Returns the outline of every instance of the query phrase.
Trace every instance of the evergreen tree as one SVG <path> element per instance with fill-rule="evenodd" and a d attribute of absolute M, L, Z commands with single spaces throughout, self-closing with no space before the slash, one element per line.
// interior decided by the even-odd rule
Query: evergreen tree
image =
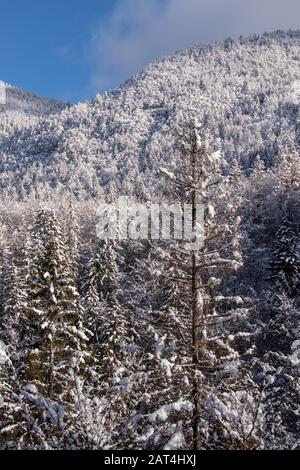
<path fill-rule="evenodd" d="M 296 302 L 284 293 L 270 297 L 269 307 L 270 311 L 269 318 L 264 327 L 262 341 L 262 347 L 265 352 L 262 358 L 261 365 L 262 375 L 265 384 L 264 405 L 266 412 L 266 447 L 272 449 L 292 449 L 299 448 L 299 427 L 300 423 L 298 410 L 300 405 L 300 371 L 299 360 L 300 346 L 299 337 L 300 333 L 299 326 L 300 314 Z"/>
<path fill-rule="evenodd" d="M 77 285 L 78 279 L 79 260 L 80 240 L 79 234 L 80 232 L 80 228 L 78 223 L 77 214 L 71 202 L 68 209 L 66 215 L 66 219 L 64 225 L 64 231 L 66 240 L 67 254 L 67 258 L 69 265 L 70 275 Z"/>
<path fill-rule="evenodd" d="M 292 226 L 289 222 L 287 218 L 285 218 L 276 235 L 275 244 L 275 249 L 272 255 L 271 264 L 271 278 L 275 285 L 275 289 L 292 297 L 299 291 L 300 283 L 300 265 L 299 242 L 298 238 Z"/>
<path fill-rule="evenodd" d="M 4 258 L 4 267 L 3 279 L 4 291 L 3 314 L 1 322 L 2 326 L 1 336 L 4 342 L 10 346 L 10 354 L 17 356 L 20 352 L 21 343 L 23 339 L 27 335 L 26 326 L 26 316 L 28 301 L 28 281 L 30 268 L 28 239 L 26 233 L 17 232 L 12 245 Z M 24 235 L 25 241 L 21 240 Z"/>
<path fill-rule="evenodd" d="M 101 396 L 107 400 L 106 412 L 109 413 L 110 424 L 115 430 L 111 437 L 112 441 L 119 438 L 117 427 L 121 427 L 129 413 L 127 403 L 127 391 L 122 384 L 131 374 L 132 365 L 130 363 L 131 326 L 130 311 L 122 304 L 121 289 L 121 258 L 119 249 L 114 242 L 107 240 L 103 241 L 97 240 L 88 265 L 87 279 L 84 288 L 86 292 L 84 304 L 90 330 L 92 335 L 91 340 L 95 356 L 94 372 L 98 378 L 97 391 L 97 397 Z"/>
<path fill-rule="evenodd" d="M 240 296 L 222 295 L 222 288 L 227 291 L 225 278 L 241 266 L 241 256 L 239 246 L 239 221 L 232 206 L 226 211 L 227 184 L 221 173 L 222 160 L 219 153 L 209 154 L 205 141 L 201 140 L 196 128 L 192 126 L 188 140 L 184 140 L 182 167 L 174 174 L 165 169 L 161 169 L 171 182 L 172 193 L 180 202 L 192 204 L 192 217 L 193 229 L 201 229 L 196 220 L 196 209 L 200 204 L 204 209 L 204 216 L 206 240 L 204 246 L 193 250 L 187 242 L 171 242 L 167 249 L 165 245 L 159 249 L 165 278 L 168 283 L 158 285 L 162 292 L 162 300 L 154 326 L 150 327 L 154 331 L 153 352 L 146 353 L 141 381 L 145 383 L 146 392 L 142 398 L 134 421 L 139 424 L 140 446 L 170 449 L 177 438 L 178 448 L 192 447 L 198 449 L 223 446 L 226 423 L 226 413 L 213 413 L 213 402 L 217 400 L 221 403 L 229 388 L 241 394 L 243 386 L 239 381 L 243 375 L 244 392 L 251 382 L 253 390 L 252 401 L 250 390 L 247 399 L 249 404 L 248 427 L 252 417 L 253 431 L 244 434 L 241 422 L 239 435 L 231 446 L 235 448 L 251 447 L 257 445 L 254 429 L 256 425 L 255 386 L 239 356 L 236 344 L 239 333 L 246 336 L 248 309 L 243 308 L 244 301 Z M 166 319 L 171 315 L 173 320 L 173 329 Z M 234 326 L 230 329 L 227 325 L 235 322 L 243 331 Z M 224 383 L 227 379 L 227 389 Z"/>
<path fill-rule="evenodd" d="M 67 251 L 64 244 L 64 240 L 59 223 L 54 213 L 50 211 L 40 211 L 36 219 L 32 234 L 32 247 L 33 245 L 31 276 L 29 282 L 29 293 L 27 315 L 29 321 L 28 336 L 24 345 L 24 353 L 26 360 L 23 378 L 24 395 L 32 408 L 32 412 L 36 417 L 37 423 L 42 423 L 44 419 L 57 429 L 56 433 L 52 430 L 53 435 L 50 441 L 44 436 L 35 436 L 41 440 L 30 445 L 54 446 L 59 445 L 57 440 L 67 425 L 69 429 L 72 423 L 65 424 L 63 418 L 70 420 L 72 405 L 72 388 L 74 384 L 74 376 L 85 374 L 85 364 L 89 357 L 85 344 L 87 339 L 83 322 L 83 312 L 73 278 L 70 273 L 70 263 L 66 256 Z"/>

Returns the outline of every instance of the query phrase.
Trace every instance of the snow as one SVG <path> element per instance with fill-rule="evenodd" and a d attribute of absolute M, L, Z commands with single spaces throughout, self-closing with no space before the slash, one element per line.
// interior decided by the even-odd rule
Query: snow
<path fill-rule="evenodd" d="M 164 422 L 168 420 L 169 416 L 172 411 L 180 412 L 187 411 L 192 411 L 193 407 L 192 403 L 181 399 L 181 400 L 171 404 L 165 405 L 161 407 L 156 411 L 150 415 L 149 416 L 149 420 L 154 423 L 157 421 L 161 421 Z"/>
<path fill-rule="evenodd" d="M 15 129 L 36 121 L 36 115 L 52 115 L 45 124 L 35 126 L 31 133 L 22 133 L 16 142 L 13 138 L 7 144 L 7 185 L 31 180 L 33 192 L 35 185 L 30 175 L 39 164 L 44 178 L 36 178 L 46 189 L 51 180 L 46 175 L 56 175 L 58 186 L 63 183 L 65 191 L 78 181 L 78 191 L 91 195 L 94 190 L 90 183 L 93 177 L 97 177 L 97 190 L 104 186 L 109 187 L 117 170 L 129 189 L 134 186 L 141 166 L 147 170 L 142 178 L 154 192 L 159 184 L 157 170 L 161 165 L 172 176 L 172 171 L 166 162 L 172 161 L 175 149 L 174 140 L 176 126 L 185 120 L 189 108 L 194 104 L 201 127 L 205 129 L 208 109 L 210 116 L 210 127 L 215 130 L 214 134 L 219 148 L 233 160 L 249 155 L 253 147 L 264 155 L 276 137 L 276 129 L 282 129 L 285 121 L 285 114 L 280 112 L 277 99 L 267 99 L 267 105 L 261 105 L 259 115 L 255 112 L 249 114 L 241 132 L 245 105 L 257 106 L 257 91 L 275 98 L 282 95 L 283 82 L 277 76 L 299 77 L 299 64 L 289 59 L 298 47 L 298 38 L 287 37 L 283 39 L 270 37 L 270 48 L 248 41 L 235 44 L 232 52 L 226 53 L 222 44 L 214 46 L 215 63 L 212 59 L 212 51 L 197 48 L 191 51 L 187 50 L 149 68 L 146 75 L 138 75 L 125 87 L 120 88 L 116 94 L 107 94 L 93 101 L 74 106 L 58 115 L 51 110 L 49 101 L 24 93 L 12 102 L 12 111 L 17 109 L 17 116 L 8 123 L 4 114 L 4 133 L 13 133 Z M 170 115 L 167 120 L 156 120 L 144 105 L 156 101 L 164 104 L 162 109 Z M 85 163 L 83 172 L 80 164 L 73 167 L 66 158 L 69 149 L 76 159 L 79 154 Z M 299 81 L 292 78 L 289 85 L 289 93 L 299 95 Z M 199 76 L 208 84 L 204 93 L 199 86 Z M 238 68 L 249 71 L 242 81 Z M 222 73 L 226 61 L 230 66 L 227 74 Z M 220 150 L 212 154 L 212 158 L 219 159 Z M 257 60 L 251 60 L 253 49 L 257 55 Z M 221 134 L 218 129 L 221 122 L 225 129 Z M 233 146 L 232 135 L 235 139 Z"/>
<path fill-rule="evenodd" d="M 212 154 L 211 154 L 210 158 L 211 158 L 213 162 L 219 163 L 223 159 L 221 151 L 217 151 Z"/>
<path fill-rule="evenodd" d="M 0 343 L 0 366 L 5 364 L 8 360 L 9 359 L 7 355 L 6 354 L 6 350 L 5 346 L 1 341 Z"/>
<path fill-rule="evenodd" d="M 208 265 L 212 266 L 216 266 L 225 265 L 230 266 L 233 268 L 231 269 L 237 270 L 242 266 L 241 263 L 237 262 L 236 260 L 232 260 L 221 258 L 214 260 Z"/>
<path fill-rule="evenodd" d="M 26 397 L 40 409 L 45 411 L 48 418 L 56 425 L 61 429 L 65 428 L 64 419 L 65 411 L 63 406 L 56 402 L 50 399 L 42 397 L 35 386 L 30 384 L 30 385 L 23 388 L 22 393 Z"/>
<path fill-rule="evenodd" d="M 198 310 L 200 311 L 202 310 L 204 305 L 204 301 L 202 293 L 200 289 L 197 290 L 196 302 Z"/>
<path fill-rule="evenodd" d="M 32 308 L 32 310 L 35 314 L 41 316 L 39 315 L 44 315 L 44 311 L 34 308 Z"/>
<path fill-rule="evenodd" d="M 38 390 L 36 386 L 33 384 L 30 384 L 26 385 L 23 389 L 24 391 L 29 393 L 33 395 L 38 394 Z"/>
<path fill-rule="evenodd" d="M 228 408 L 224 402 L 220 400 L 220 398 L 214 395 L 209 395 L 205 398 L 204 402 L 206 407 L 213 415 L 218 416 L 221 421 L 225 417 L 230 420 L 234 421 L 238 420 L 238 414 L 237 410 L 232 410 Z"/>
<path fill-rule="evenodd" d="M 300 340 L 297 340 L 293 342 L 292 346 L 292 350 L 294 351 L 298 349 L 300 349 Z"/>
<path fill-rule="evenodd" d="M 17 423 L 15 424 L 14 424 L 7 426 L 3 428 L 1 428 L 0 433 L 2 434 L 7 433 L 5 434 L 10 433 L 15 429 L 18 428 L 19 424 Z"/>
<path fill-rule="evenodd" d="M 185 449 L 186 447 L 186 443 L 184 435 L 182 431 L 183 430 L 180 430 L 176 431 L 168 442 L 164 447 L 163 450 L 168 451 L 175 451 L 181 449 Z"/>
<path fill-rule="evenodd" d="M 77 333 L 80 339 L 82 339 L 84 341 L 89 341 L 89 339 L 85 333 L 83 331 L 79 330 Z"/>
<path fill-rule="evenodd" d="M 165 373 L 167 378 L 171 378 L 172 376 L 172 370 L 173 364 L 168 361 L 167 359 L 163 359 L 162 361 L 161 359 L 161 367 L 162 369 Z"/>
<path fill-rule="evenodd" d="M 175 175 L 167 169 L 163 167 L 160 167 L 160 172 L 169 178 L 169 179 L 174 180 L 176 179 Z"/>
<path fill-rule="evenodd" d="M 165 348 L 166 335 L 164 335 L 164 336 L 157 340 L 158 341 L 154 344 L 155 354 L 158 359 L 160 359 L 162 355 Z"/>
<path fill-rule="evenodd" d="M 239 296 L 228 297 L 222 296 L 217 296 L 213 298 L 216 303 L 227 302 L 235 303 L 236 305 L 240 305 L 244 304 L 244 300 Z"/>
<path fill-rule="evenodd" d="M 209 204 L 208 209 L 208 213 L 210 218 L 213 219 L 215 216 L 215 209 L 213 205 Z"/>
<path fill-rule="evenodd" d="M 300 340 L 297 340 L 293 342 L 292 346 L 291 350 L 292 348 L 293 353 L 291 357 L 291 361 L 294 367 L 298 367 L 300 364 Z"/>
<path fill-rule="evenodd" d="M 153 67 L 114 93 L 76 107 L 22 132 L 17 119 L 11 129 L 5 113 L 0 127 L 1 179 L 1 194 L 17 194 L 29 200 L 25 205 L 3 206 L 0 225 L 6 227 L 0 232 L 1 252 L 1 295 L 5 314 L 8 273 L 7 258 L 16 258 L 18 268 L 22 241 L 31 243 L 34 211 L 44 196 L 55 209 L 63 236 L 61 242 L 67 255 L 68 222 L 63 206 L 69 205 L 69 190 L 74 193 L 79 216 L 78 245 L 72 254 L 78 263 L 75 276 L 65 255 L 57 256 L 56 272 L 48 263 L 33 267 L 41 260 L 45 244 L 29 249 L 28 276 L 28 308 L 17 309 L 20 331 L 4 331 L 3 338 L 13 338 L 9 348 L 0 347 L 1 380 L 10 370 L 3 366 L 11 355 L 16 369 L 16 383 L 6 380 L 14 407 L 22 404 L 19 423 L 28 421 L 36 436 L 41 431 L 49 441 L 57 439 L 65 422 L 68 427 L 60 443 L 76 447 L 76 432 L 83 443 L 86 426 L 93 426 L 100 407 L 91 408 L 83 424 L 77 419 L 79 407 L 87 407 L 82 397 L 73 405 L 73 378 L 78 372 L 87 396 L 107 399 L 104 415 L 109 446 L 122 445 L 130 439 L 131 447 L 149 448 L 147 440 L 157 449 L 174 450 L 191 446 L 192 402 L 193 381 L 198 378 L 201 388 L 201 413 L 211 412 L 218 425 L 206 423 L 203 428 L 212 447 L 230 445 L 229 439 L 220 443 L 221 423 L 229 424 L 229 431 L 237 438 L 242 405 L 252 406 L 251 396 L 236 393 L 237 388 L 253 392 L 249 368 L 266 360 L 277 364 L 267 388 L 282 395 L 276 374 L 284 374 L 288 363 L 289 380 L 298 378 L 291 365 L 298 365 L 300 344 L 298 330 L 292 331 L 292 315 L 281 323 L 288 352 L 292 343 L 292 355 L 279 352 L 276 357 L 261 357 L 261 351 L 254 348 L 269 326 L 263 324 L 260 308 L 266 309 L 265 295 L 269 286 L 265 276 L 274 233 L 282 213 L 282 182 L 286 174 L 270 161 L 290 140 L 292 153 L 295 141 L 294 119 L 286 119 L 289 112 L 297 119 L 297 109 L 282 99 L 292 77 L 299 76 L 299 63 L 292 65 L 292 56 L 299 48 L 300 33 L 297 39 L 270 40 L 271 47 L 255 42 L 235 43 L 233 56 L 220 45 L 213 47 L 213 52 L 196 48 L 190 53 L 184 52 Z M 122 192 L 129 196 L 136 192 L 144 201 L 173 200 L 182 194 L 177 190 L 181 173 L 177 172 L 183 159 L 179 139 L 185 132 L 184 123 L 190 120 L 189 110 L 193 104 L 202 123 L 203 135 L 212 128 L 211 144 L 204 159 L 211 171 L 205 169 L 198 194 L 219 199 L 208 202 L 204 197 L 208 231 L 227 229 L 224 238 L 207 238 L 209 246 L 197 255 L 197 261 L 212 260 L 212 264 L 203 267 L 197 301 L 200 309 L 208 299 L 205 319 L 201 316 L 200 333 L 207 341 L 203 346 L 204 367 L 194 371 L 191 314 L 191 258 L 180 251 L 178 258 L 168 243 L 162 243 L 164 250 L 155 249 L 155 244 L 120 245 L 121 261 L 118 267 L 118 308 L 107 308 L 113 294 L 95 295 L 87 315 L 84 282 L 89 269 L 86 264 L 89 257 L 93 257 L 96 245 L 93 234 L 95 201 L 105 199 L 112 200 Z M 218 147 L 230 162 L 241 161 L 243 169 L 236 179 L 231 197 L 224 184 L 224 197 L 214 188 L 222 180 L 214 169 L 222 157 L 220 151 L 210 154 Z M 159 311 L 165 298 L 165 283 L 177 278 L 179 297 L 164 313 Z M 251 178 L 251 162 L 258 151 L 268 162 L 265 173 Z M 45 370 L 52 364 L 54 384 L 51 391 L 48 374 L 39 373 L 39 364 L 45 357 Z M 247 302 L 240 297 L 212 296 L 211 289 L 221 287 L 215 292 L 229 295 L 240 291 L 252 297 Z M 241 265 L 223 258 L 240 259 L 243 252 L 247 269 L 233 274 L 230 269 Z M 48 332 L 53 334 L 52 357 L 44 348 Z M 161 115 L 149 109 L 149 103 L 161 103 Z M 209 142 L 196 132 L 198 150 Z M 294 88 L 297 107 L 300 102 L 300 82 Z M 256 306 L 251 320 L 243 304 Z M 20 334 L 21 338 L 17 354 L 9 354 Z M 33 366 L 23 378 L 28 354 Z M 132 426 L 130 437 L 122 435 L 128 421 Z M 79 300 L 71 279 L 82 288 Z M 206 392 L 219 396 L 202 403 Z M 88 344 L 83 344 L 79 338 L 87 342 L 86 327 L 92 330 Z M 40 346 L 40 354 L 34 358 L 31 350 Z M 236 254 L 232 252 L 231 237 L 235 237 Z M 262 367 L 261 383 L 269 379 Z M 1 141 L 2 132 L 13 136 Z M 286 403 L 288 413 L 295 406 L 291 403 Z M 50 305 L 50 294 L 58 306 Z M 240 319 L 247 320 L 237 324 L 227 324 Z M 39 283 L 45 272 L 42 292 Z M 117 327 L 112 328 L 112 319 L 117 319 Z M 82 322 L 76 320 L 82 310 Z M 236 213 L 244 214 L 236 219 Z"/>
<path fill-rule="evenodd" d="M 213 288 L 217 287 L 221 285 L 222 281 L 221 279 L 218 279 L 214 277 L 210 277 L 208 281 L 208 286 L 213 289 Z"/>
<path fill-rule="evenodd" d="M 0 105 L 5 105 L 6 103 L 6 86 L 4 82 L 0 81 Z"/>
<path fill-rule="evenodd" d="M 224 364 L 223 369 L 223 370 L 225 374 L 229 374 L 234 376 L 238 376 L 239 370 L 239 363 L 237 362 L 232 362 Z"/>
<path fill-rule="evenodd" d="M 290 96 L 291 100 L 293 104 L 298 105 L 300 104 L 300 80 L 298 80 L 294 82 L 292 86 L 292 92 Z"/>
<path fill-rule="evenodd" d="M 200 151 L 202 148 L 202 140 L 197 130 L 195 130 L 196 147 L 197 151 Z"/>
<path fill-rule="evenodd" d="M 235 321 L 244 317 L 249 313 L 249 309 L 244 309 L 240 308 L 238 309 L 234 309 L 228 312 L 225 316 L 218 319 L 218 324 L 221 324 L 225 322 L 231 321 Z"/>

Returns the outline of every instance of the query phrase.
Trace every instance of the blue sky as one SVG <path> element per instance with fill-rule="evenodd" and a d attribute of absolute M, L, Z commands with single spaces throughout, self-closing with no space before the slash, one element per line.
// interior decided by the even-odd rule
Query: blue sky
<path fill-rule="evenodd" d="M 97 23 L 105 21 L 114 6 L 114 0 L 0 0 L 0 79 L 4 81 L 41 94 L 72 101 L 87 97 L 93 92 L 89 88 L 89 78 L 92 73 L 93 64 L 90 58 L 90 43 L 93 31 Z"/>
<path fill-rule="evenodd" d="M 147 64 L 165 54 L 172 54 L 175 50 L 197 44 L 223 39 L 229 36 L 235 37 L 277 29 L 300 29 L 300 0 L 84 0 L 0 0 L 0 80 L 13 84 L 40 94 L 73 102 L 90 98 L 97 93 L 115 87 L 140 70 Z"/>

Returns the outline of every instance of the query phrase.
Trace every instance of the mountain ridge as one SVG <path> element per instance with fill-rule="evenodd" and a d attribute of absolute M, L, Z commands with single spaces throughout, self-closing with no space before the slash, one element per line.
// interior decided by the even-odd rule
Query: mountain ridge
<path fill-rule="evenodd" d="M 0 140 L 9 136 L 16 131 L 32 126 L 38 123 L 40 119 L 58 113 L 64 109 L 67 105 L 63 102 L 46 97 L 40 96 L 32 92 L 24 90 L 22 88 L 0 81 L 1 85 L 5 88 L 6 104 L 0 104 Z"/>
<path fill-rule="evenodd" d="M 175 147 L 174 135 L 193 114 L 203 125 L 203 131 L 210 133 L 215 147 L 224 153 L 228 162 L 238 161 L 247 170 L 259 155 L 269 166 L 287 144 L 298 148 L 299 103 L 294 100 L 293 89 L 300 79 L 300 31 L 277 32 L 236 40 L 228 39 L 222 42 L 185 49 L 152 65 L 114 90 L 103 95 L 97 95 L 94 100 L 63 109 L 57 115 L 47 117 L 33 127 L 18 131 L 3 142 L 0 148 L 2 163 L 0 167 L 0 191 L 23 198 L 32 193 L 36 194 L 72 192 L 76 197 L 91 198 L 102 196 L 103 192 L 131 194 L 138 188 L 139 194 L 146 198 L 160 191 L 158 170 L 161 165 L 176 166 L 180 158 Z"/>

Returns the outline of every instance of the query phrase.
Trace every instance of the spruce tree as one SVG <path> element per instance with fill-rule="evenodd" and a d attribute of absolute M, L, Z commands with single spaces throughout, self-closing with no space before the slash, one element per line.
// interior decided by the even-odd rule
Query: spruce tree
<path fill-rule="evenodd" d="M 300 283 L 300 265 L 299 240 L 294 229 L 286 216 L 276 235 L 275 244 L 275 250 L 273 251 L 270 268 L 271 270 L 271 279 L 275 284 L 274 289 L 291 297 L 295 296 L 298 291 L 299 293 Z"/>
<path fill-rule="evenodd" d="M 227 182 L 222 173 L 222 159 L 219 152 L 210 153 L 205 140 L 200 138 L 196 127 L 192 126 L 183 138 L 181 166 L 173 173 L 165 169 L 161 169 L 168 179 L 170 193 L 184 204 L 192 204 L 192 222 L 194 230 L 204 230 L 196 222 L 196 210 L 199 204 L 204 208 L 205 244 L 193 251 L 187 242 L 171 241 L 167 247 L 165 242 L 152 253 L 160 253 L 163 276 L 168 283 L 158 285 L 162 292 L 162 302 L 156 315 L 156 320 L 149 330 L 154 332 L 152 345 L 145 356 L 144 373 L 140 375 L 141 385 L 145 383 L 145 392 L 141 399 L 134 422 L 139 423 L 140 443 L 146 447 L 172 449 L 176 440 L 179 448 L 193 447 L 198 450 L 205 448 L 223 448 L 227 419 L 225 402 L 230 388 L 234 391 L 230 403 L 238 405 L 237 394 L 248 390 L 248 428 L 253 418 L 253 431 L 244 434 L 242 419 L 236 425 L 240 433 L 235 432 L 235 439 L 228 435 L 227 445 L 233 448 L 243 448 L 257 445 L 254 429 L 256 425 L 256 405 L 249 387 L 256 388 L 243 362 L 239 357 L 237 346 L 239 334 L 247 336 L 249 310 L 244 307 L 244 300 L 239 296 L 227 294 L 226 279 L 241 267 L 239 223 L 235 208 L 226 204 L 229 193 Z M 172 312 L 173 328 L 169 328 L 170 323 L 165 321 Z M 213 412 L 216 400 L 220 405 L 218 414 Z"/>
<path fill-rule="evenodd" d="M 36 442 L 31 444 L 44 446 L 46 442 L 54 448 L 65 433 L 65 429 L 72 429 L 72 389 L 75 385 L 74 377 L 84 375 L 85 364 L 89 357 L 86 347 L 87 338 L 83 321 L 83 312 L 72 274 L 63 235 L 56 215 L 52 211 L 44 210 L 38 213 L 32 232 L 32 263 L 29 290 L 27 316 L 29 323 L 27 344 L 24 352 L 26 360 L 23 378 L 25 397 L 32 407 L 32 412 L 36 417 L 37 423 L 48 422 L 53 435 L 49 442 L 43 435 L 40 444 Z"/>
<path fill-rule="evenodd" d="M 263 331 L 262 346 L 265 352 L 262 358 L 261 365 L 265 388 L 264 397 L 264 405 L 266 412 L 266 447 L 270 449 L 292 449 L 299 448 L 299 427 L 300 423 L 298 410 L 300 405 L 300 368 L 299 364 L 300 350 L 300 331 L 299 327 L 300 313 L 295 300 L 284 293 L 271 296 L 269 304 L 270 314 Z"/>

